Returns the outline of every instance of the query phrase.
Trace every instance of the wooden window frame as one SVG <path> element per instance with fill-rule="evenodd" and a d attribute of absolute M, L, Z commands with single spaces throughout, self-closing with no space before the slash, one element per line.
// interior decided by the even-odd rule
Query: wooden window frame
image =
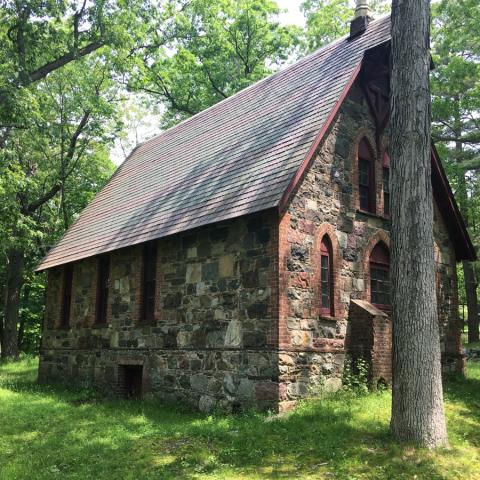
<path fill-rule="evenodd" d="M 390 174 L 390 158 L 386 150 L 383 157 L 382 172 L 382 179 L 383 201 L 383 213 L 385 217 L 390 217 L 390 186 L 389 182 Z M 384 180 L 387 175 L 387 182 Z"/>
<path fill-rule="evenodd" d="M 387 284 L 388 288 L 387 292 L 383 291 L 382 293 L 390 296 L 390 282 L 389 278 L 390 270 L 390 260 L 388 247 L 379 241 L 371 251 L 369 262 L 370 278 L 370 300 L 373 305 L 382 310 L 391 311 L 391 303 L 383 303 L 375 302 L 374 295 L 373 282 L 378 280 L 374 272 L 379 271 L 386 272 L 387 276 L 387 282 L 382 282 Z"/>
<path fill-rule="evenodd" d="M 357 157 L 358 167 L 358 176 L 357 180 L 358 186 L 358 203 L 360 211 L 376 214 L 376 193 L 375 170 L 375 160 L 369 141 L 363 136 L 358 145 L 358 153 Z M 367 183 L 362 183 L 362 174 L 365 170 L 361 167 L 365 165 L 367 165 L 367 169 L 366 173 L 368 177 Z M 368 205 L 362 204 L 362 192 L 366 191 Z"/>
<path fill-rule="evenodd" d="M 141 294 L 141 306 L 140 323 L 152 323 L 155 319 L 156 293 L 157 278 L 157 243 L 153 241 L 145 244 L 142 251 L 143 259 Z"/>
<path fill-rule="evenodd" d="M 110 256 L 107 254 L 99 257 L 97 265 L 97 289 L 96 300 L 95 321 L 95 325 L 105 325 L 107 322 L 110 279 Z"/>
<path fill-rule="evenodd" d="M 60 328 L 68 328 L 70 324 L 71 305 L 72 297 L 73 271 L 73 264 L 68 264 L 64 266 L 63 273 L 62 303 L 61 309 L 60 320 Z"/>
<path fill-rule="evenodd" d="M 322 315 L 329 316 L 334 316 L 334 286 L 333 257 L 333 250 L 330 238 L 326 233 L 322 238 L 320 249 L 320 311 Z M 327 296 L 328 305 L 324 305 L 324 286 L 326 282 L 328 297 Z M 327 273 L 326 279 L 323 274 L 324 270 L 324 261 L 326 261 Z"/>

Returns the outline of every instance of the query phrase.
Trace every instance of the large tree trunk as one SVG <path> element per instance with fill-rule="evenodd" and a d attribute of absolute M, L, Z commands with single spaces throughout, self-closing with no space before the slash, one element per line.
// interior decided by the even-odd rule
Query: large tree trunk
<path fill-rule="evenodd" d="M 24 261 L 23 252 L 18 249 L 12 249 L 8 252 L 7 261 L 7 274 L 5 288 L 5 296 L 3 325 L 1 343 L 1 359 L 7 359 L 18 358 L 18 338 L 17 327 L 19 314 L 20 296 L 20 292 L 23 280 L 23 269 Z"/>
<path fill-rule="evenodd" d="M 441 360 L 435 279 L 433 229 L 433 203 L 431 179 L 430 110 L 429 75 L 430 60 L 429 51 L 429 1 L 392 0 L 392 74 L 391 83 L 392 97 L 391 128 L 392 246 L 391 272 L 392 286 L 393 363 L 393 394 L 391 428 L 394 435 L 400 440 L 411 441 L 431 448 L 447 444 L 441 372 Z"/>

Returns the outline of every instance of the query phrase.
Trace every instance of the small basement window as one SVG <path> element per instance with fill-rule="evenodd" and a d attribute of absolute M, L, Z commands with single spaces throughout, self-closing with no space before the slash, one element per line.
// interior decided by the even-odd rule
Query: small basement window
<path fill-rule="evenodd" d="M 120 392 L 124 398 L 141 398 L 142 394 L 143 372 L 143 365 L 119 365 L 119 388 Z"/>

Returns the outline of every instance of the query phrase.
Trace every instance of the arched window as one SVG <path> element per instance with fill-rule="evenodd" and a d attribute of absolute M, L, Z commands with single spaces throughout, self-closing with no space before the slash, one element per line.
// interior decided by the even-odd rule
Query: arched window
<path fill-rule="evenodd" d="M 330 316 L 333 315 L 333 262 L 332 247 L 330 239 L 328 235 L 324 235 L 321 244 L 321 278 L 320 276 L 321 284 L 321 310 L 322 314 Z"/>
<path fill-rule="evenodd" d="M 373 304 L 380 308 L 386 309 L 390 309 L 390 280 L 389 276 L 390 258 L 388 247 L 383 242 L 379 242 L 372 251 L 370 255 L 370 280 L 371 302 Z"/>
<path fill-rule="evenodd" d="M 390 173 L 389 175 L 390 165 L 390 158 L 387 150 L 384 154 L 383 163 L 383 193 L 384 213 L 385 217 L 390 215 L 390 192 L 389 181 Z"/>
<path fill-rule="evenodd" d="M 359 192 L 359 205 L 361 210 L 373 213 L 375 213 L 375 177 L 374 160 L 371 148 L 366 138 L 364 138 L 359 142 L 358 153 L 358 172 L 359 176 L 358 180 Z"/>

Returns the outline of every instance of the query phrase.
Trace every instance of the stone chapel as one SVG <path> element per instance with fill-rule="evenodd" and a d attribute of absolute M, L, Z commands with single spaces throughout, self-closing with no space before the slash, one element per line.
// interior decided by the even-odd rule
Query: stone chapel
<path fill-rule="evenodd" d="M 391 382 L 391 344 L 389 258 L 389 88 L 390 16 L 373 20 L 361 9 L 357 9 L 350 34 L 138 146 L 37 268 L 48 271 L 48 286 L 39 371 L 40 382 L 87 382 L 119 396 L 151 395 L 190 403 L 204 412 L 216 408 L 232 412 L 249 406 L 284 411 L 317 388 L 339 388 L 346 356 L 367 360 L 372 384 Z M 431 173 L 435 211 L 435 254 L 443 371 L 463 370 L 455 262 L 476 257 L 434 144 L 431 147 Z"/>

